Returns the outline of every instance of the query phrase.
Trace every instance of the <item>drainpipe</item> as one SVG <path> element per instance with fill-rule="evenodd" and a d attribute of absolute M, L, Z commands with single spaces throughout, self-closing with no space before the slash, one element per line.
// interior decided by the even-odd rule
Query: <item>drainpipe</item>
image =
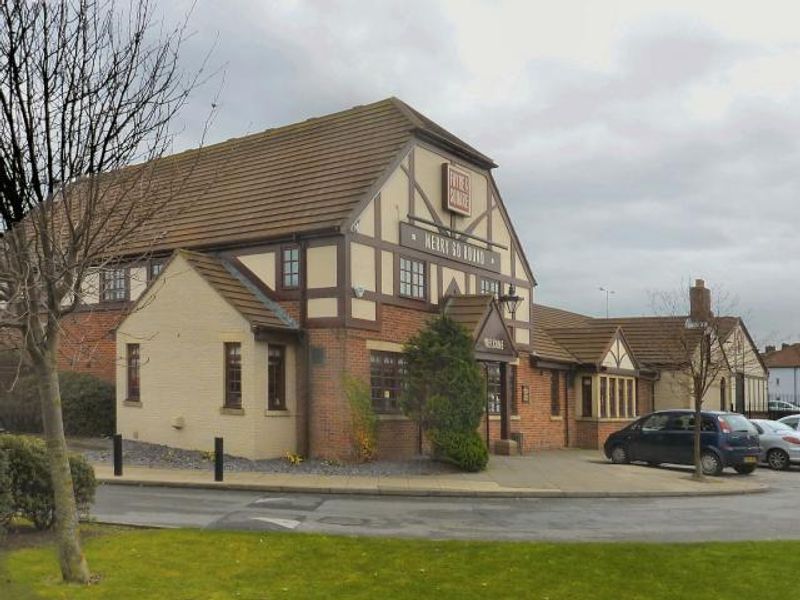
<path fill-rule="evenodd" d="M 305 391 L 306 395 L 305 418 L 305 441 L 304 456 L 310 457 L 312 445 L 312 420 L 313 412 L 312 407 L 313 403 L 312 364 L 310 337 L 307 326 L 307 262 L 306 258 L 307 244 L 306 240 L 300 240 L 299 244 L 302 270 L 301 274 L 300 299 L 300 305 L 299 309 L 300 319 L 301 335 L 305 357 Z"/>

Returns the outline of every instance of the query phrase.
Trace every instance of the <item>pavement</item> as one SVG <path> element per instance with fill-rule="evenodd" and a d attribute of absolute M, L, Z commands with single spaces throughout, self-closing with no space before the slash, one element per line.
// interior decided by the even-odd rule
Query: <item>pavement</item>
<path fill-rule="evenodd" d="M 665 497 L 750 494 L 767 491 L 769 485 L 757 474 L 742 476 L 732 472 L 700 482 L 693 480 L 689 468 L 650 467 L 639 465 L 612 465 L 597 451 L 566 449 L 536 452 L 526 456 L 492 456 L 487 470 L 480 473 L 453 473 L 418 476 L 385 476 L 381 477 L 231 472 L 225 473 L 224 482 L 214 482 L 212 471 L 125 467 L 123 477 L 115 477 L 110 464 L 95 464 L 96 477 L 103 484 L 230 490 L 277 493 L 428 497 L 488 498 L 588 498 Z"/>

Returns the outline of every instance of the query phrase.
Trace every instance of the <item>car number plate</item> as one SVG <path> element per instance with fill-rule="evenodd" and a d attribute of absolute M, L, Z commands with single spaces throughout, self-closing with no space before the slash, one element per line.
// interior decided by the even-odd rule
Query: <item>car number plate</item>
<path fill-rule="evenodd" d="M 757 457 L 753 456 L 748 456 L 744 457 L 744 462 L 747 463 L 756 463 L 757 461 Z"/>

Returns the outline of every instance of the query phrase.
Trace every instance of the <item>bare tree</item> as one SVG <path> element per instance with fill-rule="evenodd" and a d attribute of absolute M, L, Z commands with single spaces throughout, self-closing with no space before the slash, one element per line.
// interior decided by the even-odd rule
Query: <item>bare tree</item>
<path fill-rule="evenodd" d="M 704 403 L 715 385 L 726 378 L 728 382 L 738 373 L 742 373 L 758 364 L 757 354 L 748 352 L 741 339 L 744 332 L 742 321 L 737 317 L 722 314 L 730 309 L 731 304 L 726 294 L 719 295 L 712 310 L 710 292 L 699 279 L 686 295 L 686 289 L 670 292 L 661 292 L 651 295 L 656 314 L 660 315 L 658 335 L 652 341 L 661 357 L 661 368 L 662 378 L 670 376 L 679 395 L 689 395 L 694 413 L 693 451 L 694 477 L 701 480 L 704 476 L 702 438 L 702 412 Z"/>
<path fill-rule="evenodd" d="M 148 0 L 133 0 L 121 9 L 111 0 L 70 0 L 58 1 L 6 0 L 0 10 L 0 335 L 16 343 L 26 366 L 37 378 L 55 499 L 55 525 L 61 572 L 65 581 L 89 582 L 90 573 L 79 542 L 78 522 L 63 426 L 57 364 L 61 318 L 79 306 L 87 275 L 117 260 L 123 247 L 130 244 L 141 249 L 154 241 L 152 231 L 143 237 L 143 226 L 166 207 L 175 188 L 152 183 L 170 181 L 169 164 L 157 166 L 150 162 L 167 152 L 172 138 L 171 122 L 197 83 L 200 72 L 187 77 L 178 69 L 178 53 L 185 38 L 185 21 L 168 30 L 155 20 Z"/>

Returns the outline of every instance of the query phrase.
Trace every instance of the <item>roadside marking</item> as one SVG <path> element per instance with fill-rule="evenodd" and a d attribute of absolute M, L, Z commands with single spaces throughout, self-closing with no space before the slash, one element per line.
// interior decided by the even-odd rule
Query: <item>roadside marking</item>
<path fill-rule="evenodd" d="M 274 518 L 262 517 L 250 517 L 251 520 L 256 520 L 267 523 L 275 525 L 282 527 L 286 529 L 294 529 L 299 526 L 301 522 L 297 520 L 287 519 Z"/>
<path fill-rule="evenodd" d="M 282 497 L 268 497 L 264 498 L 261 498 L 254 501 L 253 504 L 261 504 L 266 503 L 279 502 L 288 501 L 288 498 Z"/>

